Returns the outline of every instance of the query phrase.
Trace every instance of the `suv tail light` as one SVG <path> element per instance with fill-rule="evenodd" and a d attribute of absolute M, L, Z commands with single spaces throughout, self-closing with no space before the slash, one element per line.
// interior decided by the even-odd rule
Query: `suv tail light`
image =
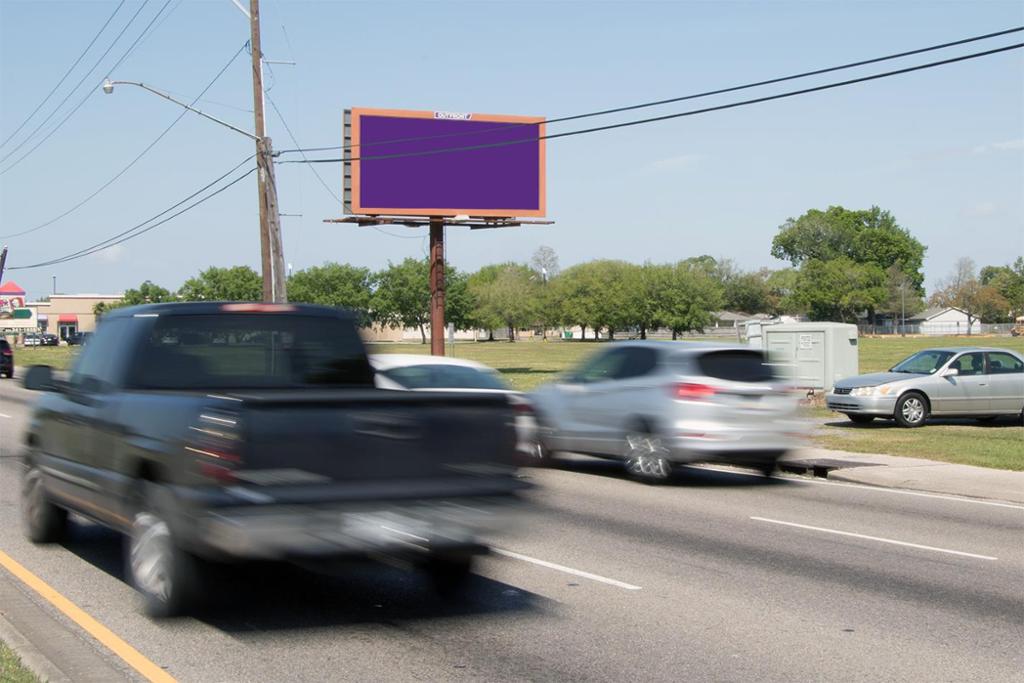
<path fill-rule="evenodd" d="M 222 484 L 236 482 L 235 469 L 242 464 L 242 426 L 238 415 L 230 412 L 218 410 L 206 410 L 197 415 L 196 424 L 189 426 L 189 439 L 185 446 L 186 452 L 192 456 L 196 471 L 203 477 Z"/>
<path fill-rule="evenodd" d="M 675 384 L 672 389 L 673 397 L 678 400 L 704 400 L 714 396 L 717 390 L 713 387 L 705 384 L 684 382 Z"/>

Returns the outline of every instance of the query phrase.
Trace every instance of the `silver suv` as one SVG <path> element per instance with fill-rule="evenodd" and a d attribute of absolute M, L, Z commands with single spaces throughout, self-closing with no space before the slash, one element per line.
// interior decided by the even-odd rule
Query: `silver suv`
<path fill-rule="evenodd" d="M 798 396 L 767 362 L 763 352 L 750 348 L 694 342 L 632 342 L 609 345 L 556 382 L 537 389 L 531 396 L 540 422 L 541 457 L 548 458 L 558 450 L 623 460 L 630 473 L 648 479 L 666 479 L 675 463 L 710 462 L 750 466 L 770 474 L 778 459 L 797 443 L 801 428 L 797 415 Z"/>

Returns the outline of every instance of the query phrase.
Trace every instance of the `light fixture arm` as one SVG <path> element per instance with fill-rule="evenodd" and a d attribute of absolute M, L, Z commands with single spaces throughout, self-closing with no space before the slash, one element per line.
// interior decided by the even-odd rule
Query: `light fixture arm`
<path fill-rule="evenodd" d="M 107 94 L 111 94 L 115 85 L 133 85 L 155 94 L 201 116 L 244 135 L 252 140 L 258 140 L 257 136 L 253 134 L 206 113 L 188 104 L 178 100 L 170 95 L 166 93 L 139 82 L 106 79 L 102 85 L 103 91 Z"/>

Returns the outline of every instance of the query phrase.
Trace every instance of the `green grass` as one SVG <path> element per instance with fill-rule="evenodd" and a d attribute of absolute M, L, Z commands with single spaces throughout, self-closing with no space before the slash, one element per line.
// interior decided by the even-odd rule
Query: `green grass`
<path fill-rule="evenodd" d="M 0 641 L 0 681 L 7 683 L 39 683 L 40 679 L 37 677 L 22 664 L 19 657 L 2 641 Z"/>
<path fill-rule="evenodd" d="M 875 453 L 924 458 L 954 463 L 1010 470 L 1024 471 L 1024 429 L 1020 425 L 1019 419 L 1004 418 L 991 423 L 978 423 L 972 420 L 950 420 L 913 429 L 902 428 L 889 421 L 876 421 L 866 426 L 854 425 L 841 416 L 836 417 L 815 440 L 821 447 L 854 452 Z"/>
<path fill-rule="evenodd" d="M 1006 419 L 989 425 L 979 425 L 973 421 L 930 425 L 917 429 L 903 429 L 878 420 L 867 428 L 855 427 L 842 416 L 831 412 L 817 402 L 805 408 L 806 415 L 827 421 L 827 425 L 814 436 L 814 445 L 833 449 L 924 458 L 1003 469 L 1024 470 L 1024 457 L 1019 454 L 1024 444 L 1024 430 Z M 456 343 L 453 356 L 478 361 L 498 369 L 517 390 L 529 390 L 544 382 L 550 381 L 601 346 L 593 342 L 540 341 Z M 1024 354 L 1024 338 L 971 336 L 967 337 L 866 337 L 859 342 L 861 373 L 883 371 L 911 354 L 924 348 L 944 346 L 988 346 L 1011 349 Z M 429 345 L 413 343 L 379 343 L 370 345 L 370 353 L 429 353 Z"/>
<path fill-rule="evenodd" d="M 14 354 L 16 366 L 23 369 L 29 366 L 39 364 L 49 365 L 61 370 L 65 370 L 69 368 L 80 347 L 74 346 L 57 346 L 53 347 L 15 347 Z"/>
<path fill-rule="evenodd" d="M 859 341 L 859 367 L 862 374 L 885 371 L 901 360 L 925 348 L 961 346 L 987 346 L 1010 349 L 1024 354 L 1024 337 L 992 336 L 972 336 L 912 337 L 887 336 L 881 337 L 862 337 Z"/>

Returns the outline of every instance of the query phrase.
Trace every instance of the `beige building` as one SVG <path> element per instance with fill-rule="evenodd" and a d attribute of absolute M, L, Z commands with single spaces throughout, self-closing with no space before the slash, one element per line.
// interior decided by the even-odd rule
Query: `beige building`
<path fill-rule="evenodd" d="M 27 307 L 35 309 L 37 323 L 40 329 L 56 335 L 62 340 L 77 332 L 90 332 L 95 330 L 96 324 L 95 306 L 99 303 L 118 303 L 123 299 L 123 295 L 83 294 L 55 294 L 50 296 L 49 301 L 26 303 Z"/>

